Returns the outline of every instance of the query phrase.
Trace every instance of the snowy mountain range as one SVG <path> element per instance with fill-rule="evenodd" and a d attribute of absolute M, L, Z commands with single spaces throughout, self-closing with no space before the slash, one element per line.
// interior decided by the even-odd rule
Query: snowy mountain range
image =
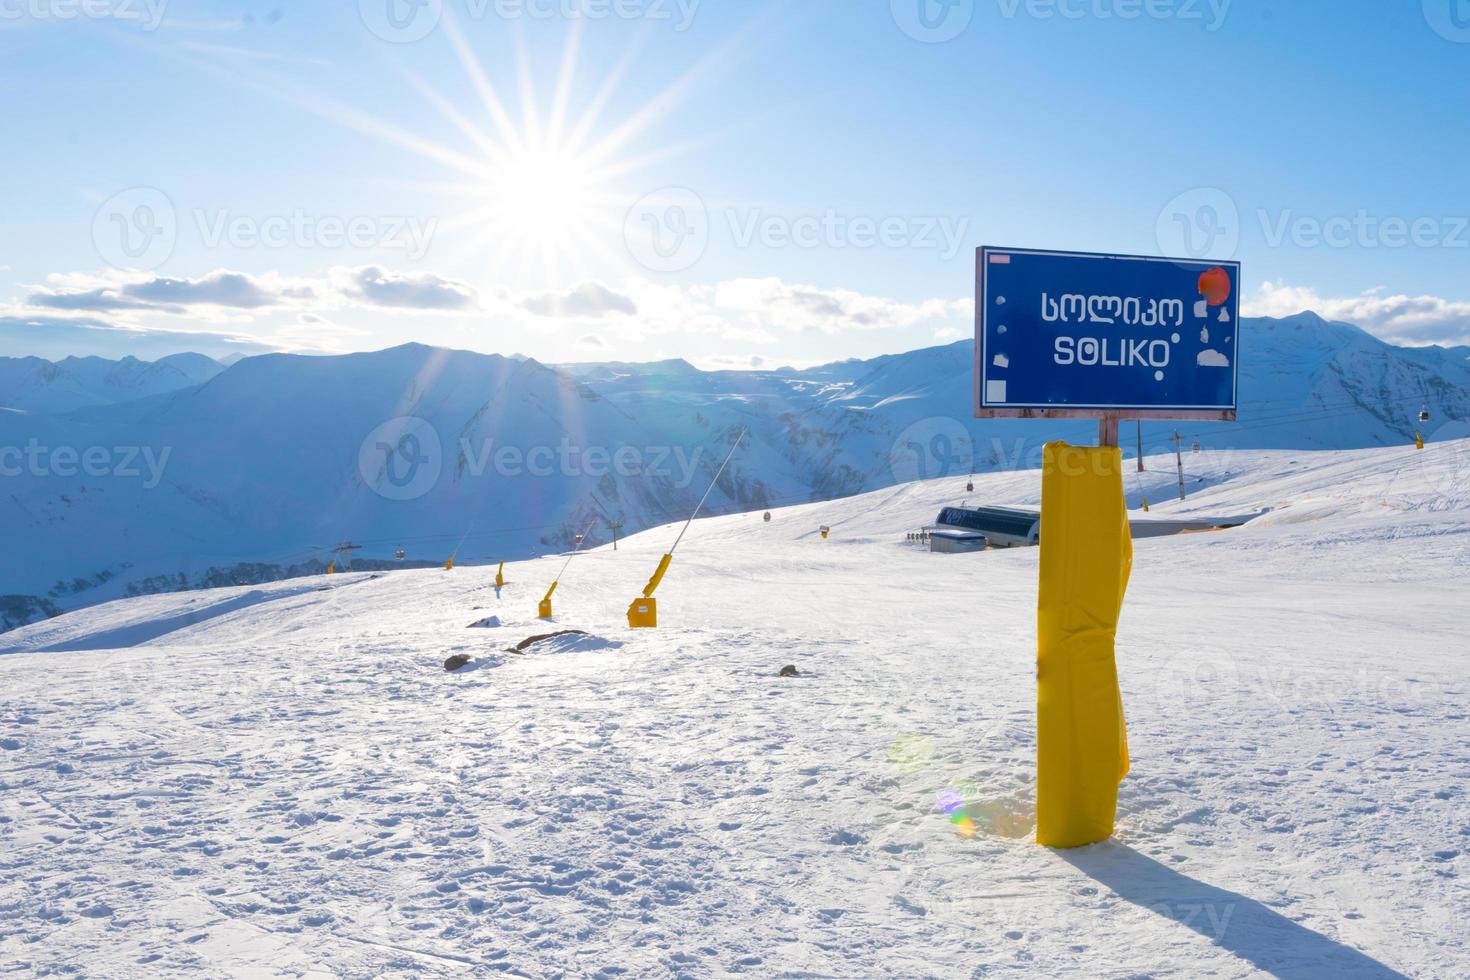
<path fill-rule="evenodd" d="M 687 514 L 742 429 L 749 430 L 706 508 L 722 513 L 836 498 L 918 479 L 1035 467 L 1047 439 L 1092 440 L 1092 424 L 970 419 L 973 348 L 965 343 L 804 370 L 705 372 L 685 362 L 548 366 L 532 360 L 416 346 L 340 356 L 262 355 L 225 366 L 198 355 L 180 355 L 149 364 L 130 359 L 0 360 L 0 525 L 13 560 L 0 567 L 0 629 L 123 595 L 269 580 L 323 570 L 337 544 L 357 543 L 356 565 L 392 562 L 400 547 L 410 562 L 499 561 L 563 550 L 584 530 L 593 544 L 607 541 L 614 523 L 626 534 Z M 1180 426 L 1187 447 L 1337 449 L 1403 445 L 1422 427 L 1431 439 L 1470 435 L 1470 349 L 1397 348 L 1353 327 L 1307 313 L 1281 320 L 1243 321 L 1240 423 Z M 1144 425 L 1145 454 L 1166 451 L 1174 426 Z"/>
<path fill-rule="evenodd" d="M 110 405 L 202 384 L 224 370 L 227 365 L 201 354 L 182 353 L 147 362 L 131 357 L 114 360 L 98 357 L 70 357 L 54 362 L 35 357 L 0 357 L 0 407 L 36 413 L 58 413 L 91 406 Z"/>

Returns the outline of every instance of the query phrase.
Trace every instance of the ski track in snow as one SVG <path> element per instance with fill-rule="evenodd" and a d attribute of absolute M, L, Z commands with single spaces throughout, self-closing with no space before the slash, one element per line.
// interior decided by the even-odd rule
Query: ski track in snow
<path fill-rule="evenodd" d="M 508 654 L 515 642 L 548 629 L 533 616 L 557 559 L 506 566 L 508 585 L 496 594 L 493 567 L 359 575 L 116 602 L 4 635 L 8 650 L 0 669 L 0 970 L 41 975 L 532 976 L 1121 976 L 1452 977 L 1470 974 L 1466 937 L 1470 754 L 1465 589 L 1470 511 L 1465 444 L 1430 453 L 1242 453 L 1189 504 L 1155 504 L 1159 517 L 1276 509 L 1245 529 L 1140 542 L 1118 647 L 1133 759 L 1113 841 L 1068 853 L 1033 845 L 1035 550 L 937 557 L 901 543 L 955 496 L 954 479 L 885 490 L 853 500 L 699 522 L 659 592 L 661 629 L 630 633 L 621 614 L 673 537 L 668 527 L 577 557 L 556 595 L 556 629 L 581 628 L 591 636 Z M 979 478 L 972 498 L 1024 503 L 1039 492 L 1035 473 Z M 958 791 L 982 832 L 965 839 L 935 807 L 940 790 Z M 1151 500 L 1163 501 L 1173 471 L 1145 474 Z M 475 669 L 447 675 L 440 663 L 457 652 L 477 657 Z M 501 627 L 467 628 L 494 614 Z"/>

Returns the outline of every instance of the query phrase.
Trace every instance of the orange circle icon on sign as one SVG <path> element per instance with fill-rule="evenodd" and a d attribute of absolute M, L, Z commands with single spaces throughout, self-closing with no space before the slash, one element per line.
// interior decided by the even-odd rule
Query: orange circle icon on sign
<path fill-rule="evenodd" d="M 1200 293 L 1212 307 L 1222 306 L 1230 297 L 1232 289 L 1231 279 L 1227 271 L 1222 267 L 1216 267 L 1203 272 L 1199 278 L 1198 287 Z"/>

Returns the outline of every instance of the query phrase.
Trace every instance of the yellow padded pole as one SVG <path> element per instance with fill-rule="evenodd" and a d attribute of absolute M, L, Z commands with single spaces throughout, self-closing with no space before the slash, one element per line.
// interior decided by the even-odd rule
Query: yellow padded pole
<path fill-rule="evenodd" d="M 1129 770 L 1126 728 L 1115 660 L 1115 634 L 1132 565 L 1132 545 L 1123 490 L 1121 450 L 1115 447 L 1075 447 L 1055 441 L 1044 448 L 1040 571 L 1038 601 L 1037 720 L 1038 730 L 1037 843 L 1064 849 L 1106 840 L 1113 833 L 1118 786 Z"/>

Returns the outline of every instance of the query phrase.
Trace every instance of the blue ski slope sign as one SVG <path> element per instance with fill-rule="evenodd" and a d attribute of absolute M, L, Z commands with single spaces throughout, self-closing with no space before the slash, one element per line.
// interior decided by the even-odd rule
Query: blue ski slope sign
<path fill-rule="evenodd" d="M 1240 264 L 1121 255 L 982 247 L 977 252 L 976 330 L 976 413 L 978 417 L 1144 417 L 1234 421 L 1237 401 Z"/>

